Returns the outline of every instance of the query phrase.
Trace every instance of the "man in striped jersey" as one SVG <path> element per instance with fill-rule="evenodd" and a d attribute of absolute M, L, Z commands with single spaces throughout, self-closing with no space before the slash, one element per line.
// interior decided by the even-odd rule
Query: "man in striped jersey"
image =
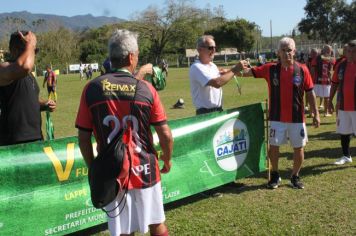
<path fill-rule="evenodd" d="M 339 62 L 336 67 L 333 75 L 331 91 L 330 92 L 329 107 L 332 111 L 334 108 L 332 101 L 335 94 L 338 92 L 338 96 L 337 100 L 338 105 L 337 126 L 336 132 L 341 135 L 341 144 L 343 156 L 337 160 L 334 164 L 340 165 L 353 162 L 350 153 L 350 140 L 352 133 L 356 135 L 356 40 L 351 40 L 348 44 L 345 54 L 345 59 Z"/>
<path fill-rule="evenodd" d="M 125 204 L 121 204 L 120 200 L 125 196 L 125 191 L 120 191 L 116 199 L 104 208 L 108 213 L 108 226 L 112 235 L 131 234 L 137 231 L 145 234 L 149 229 L 151 234 L 164 236 L 168 235 L 168 229 L 164 223 L 165 219 L 160 177 L 160 173 L 168 173 L 171 167 L 171 158 L 173 143 L 172 135 L 167 122 L 167 117 L 157 92 L 151 84 L 143 80 L 136 80 L 143 77 L 143 73 L 134 74 L 138 61 L 139 52 L 136 34 L 127 30 L 116 30 L 109 41 L 109 54 L 112 67 L 110 72 L 92 80 L 85 86 L 82 95 L 76 122 L 76 126 L 79 130 L 78 136 L 80 149 L 86 163 L 90 167 L 94 157 L 91 141 L 91 134 L 94 134 L 97 144 L 99 154 L 105 149 L 116 132 L 124 132 L 130 127 L 134 149 L 132 159 L 131 174 L 123 178 L 116 180 L 128 188 Z M 153 139 L 150 127 L 152 125 L 156 131 L 162 151 L 160 158 L 164 163 L 163 169 L 159 169 L 157 153 L 154 148 Z M 141 67 L 151 69 L 146 71 L 152 73 L 152 65 Z"/>
<path fill-rule="evenodd" d="M 278 188 L 281 180 L 278 170 L 279 150 L 279 146 L 285 143 L 289 140 L 294 150 L 293 159 L 294 163 L 291 175 L 291 187 L 303 190 L 304 186 L 300 179 L 299 175 L 304 159 L 304 147 L 307 141 L 307 134 L 305 122 L 303 98 L 305 91 L 313 113 L 315 114 L 313 118 L 313 123 L 317 128 L 320 124 L 320 119 L 318 110 L 316 104 L 312 78 L 306 65 L 298 63 L 294 60 L 295 50 L 295 43 L 292 38 L 286 37 L 279 41 L 278 55 L 280 59 L 280 63 L 270 63 L 249 69 L 244 69 L 243 76 L 252 76 L 256 78 L 263 78 L 268 82 L 269 96 L 269 119 L 270 123 L 269 138 L 269 156 L 271 163 L 272 172 L 267 187 L 273 189 Z"/>

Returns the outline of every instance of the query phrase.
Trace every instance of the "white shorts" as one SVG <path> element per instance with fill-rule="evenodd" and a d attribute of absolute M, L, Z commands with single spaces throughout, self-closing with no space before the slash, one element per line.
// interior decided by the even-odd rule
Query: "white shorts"
<path fill-rule="evenodd" d="M 282 122 L 270 121 L 269 140 L 269 144 L 275 146 L 281 146 L 282 144 L 286 144 L 288 139 L 289 139 L 291 146 L 294 148 L 304 147 L 306 144 L 308 140 L 307 135 L 307 131 L 305 123 L 288 123 Z"/>
<path fill-rule="evenodd" d="M 317 97 L 323 97 L 321 98 L 327 97 L 327 99 L 330 95 L 330 91 L 331 85 L 325 85 L 315 84 L 314 86 L 314 90 Z"/>
<path fill-rule="evenodd" d="M 109 215 L 116 218 L 107 217 L 108 221 L 108 227 L 110 232 L 112 236 L 123 234 L 129 234 L 134 232 L 147 233 L 149 230 L 149 225 L 154 224 L 159 224 L 165 222 L 165 217 L 163 205 L 163 199 L 161 185 L 161 181 L 155 185 L 149 188 L 141 189 L 133 189 L 128 191 L 126 200 L 126 204 L 124 204 L 124 199 L 118 208 L 113 211 L 109 213 Z M 115 200 L 104 208 L 109 211 L 115 208 L 118 204 L 124 193 L 120 192 Z M 123 207 L 124 209 L 119 216 L 116 216 Z"/>
<path fill-rule="evenodd" d="M 345 135 L 354 133 L 356 136 L 356 111 L 346 111 L 340 110 L 338 111 L 337 122 L 337 129 L 336 131 L 337 133 Z"/>

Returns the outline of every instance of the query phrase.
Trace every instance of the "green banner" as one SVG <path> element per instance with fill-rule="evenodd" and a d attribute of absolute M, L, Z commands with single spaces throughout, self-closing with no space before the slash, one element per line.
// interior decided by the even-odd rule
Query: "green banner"
<path fill-rule="evenodd" d="M 4 147 L 0 147 L 0 235 L 61 235 L 74 232 L 106 222 L 106 214 L 92 207 L 87 180 L 88 170 L 82 158 L 76 137 L 70 137 L 51 141 L 23 144 Z M 265 170 L 266 150 L 264 139 L 264 118 L 262 104 L 255 104 L 239 108 L 182 119 L 169 122 L 174 139 L 173 165 L 171 171 L 167 174 L 162 176 L 162 186 L 165 204 L 233 181 Z M 154 142 L 158 144 L 157 136 L 154 134 Z M 94 151 L 97 144 L 93 143 Z"/>

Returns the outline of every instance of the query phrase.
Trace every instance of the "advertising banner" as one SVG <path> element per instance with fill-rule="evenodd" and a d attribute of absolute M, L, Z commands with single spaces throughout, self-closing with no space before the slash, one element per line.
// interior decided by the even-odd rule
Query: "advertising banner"
<path fill-rule="evenodd" d="M 87 179 L 88 170 L 83 160 L 78 146 L 77 137 L 70 137 L 56 140 L 0 147 L 0 235 L 61 235 L 74 232 L 106 222 L 106 215 L 102 211 L 92 207 Z M 172 160 L 172 169 L 168 174 L 162 175 L 162 187 L 164 199 L 164 203 L 172 202 L 195 194 L 265 170 L 266 154 L 264 124 L 264 118 L 262 104 L 254 104 L 249 106 L 177 120 L 169 121 L 174 139 L 174 150 Z M 157 135 L 153 136 L 158 151 L 159 149 Z M 95 148 L 97 143 L 93 142 L 93 148 Z"/>

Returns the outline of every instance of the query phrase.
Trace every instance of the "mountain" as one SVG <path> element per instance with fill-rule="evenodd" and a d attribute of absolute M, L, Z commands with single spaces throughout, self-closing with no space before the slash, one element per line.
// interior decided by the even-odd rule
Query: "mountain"
<path fill-rule="evenodd" d="M 75 31 L 82 30 L 90 28 L 97 28 L 107 24 L 111 24 L 118 23 L 125 20 L 115 17 L 110 17 L 102 16 L 96 17 L 90 14 L 73 16 L 71 17 L 55 15 L 47 14 L 35 14 L 25 11 L 20 12 L 0 13 L 0 38 L 7 36 L 11 33 L 19 29 L 24 30 L 30 30 L 36 32 L 45 32 L 50 30 L 54 28 L 63 27 L 71 29 Z"/>

